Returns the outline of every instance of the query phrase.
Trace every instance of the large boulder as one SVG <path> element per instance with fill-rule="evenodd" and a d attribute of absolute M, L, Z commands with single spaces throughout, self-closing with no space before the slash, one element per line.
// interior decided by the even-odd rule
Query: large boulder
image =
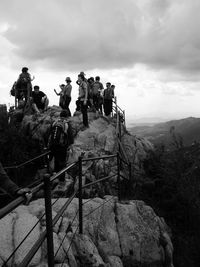
<path fill-rule="evenodd" d="M 83 200 L 83 234 L 78 234 L 79 227 L 78 212 L 78 199 L 75 198 L 64 212 L 57 225 L 53 230 L 54 250 L 56 255 L 55 260 L 57 264 L 67 264 L 74 267 L 85 266 L 117 266 L 121 267 L 126 266 L 149 266 L 172 267 L 173 246 L 164 220 L 158 217 L 151 208 L 142 201 L 117 202 L 117 198 L 111 196 L 107 196 L 103 199 L 98 198 Z M 39 237 L 45 226 L 44 217 L 41 221 L 41 217 L 44 211 L 44 199 L 40 199 L 32 202 L 29 206 L 21 206 L 8 215 L 0 221 L 0 235 L 1 239 L 0 254 L 0 260 L 4 262 L 20 242 L 40 219 L 39 223 L 35 227 L 26 241 L 15 254 L 7 266 L 17 266 L 31 248 Z M 31 262 L 31 266 L 46 266 L 46 260 L 47 247 L 45 242 Z M 68 199 L 60 199 L 56 201 L 53 199 L 53 216 L 54 218 Z"/>

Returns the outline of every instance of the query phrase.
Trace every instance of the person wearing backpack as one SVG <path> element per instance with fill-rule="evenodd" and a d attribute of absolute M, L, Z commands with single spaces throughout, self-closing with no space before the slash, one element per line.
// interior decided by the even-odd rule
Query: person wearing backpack
<path fill-rule="evenodd" d="M 50 131 L 48 145 L 49 150 L 51 151 L 50 156 L 50 160 L 54 158 L 54 172 L 58 172 L 64 168 L 66 164 L 67 150 L 68 146 L 72 144 L 73 142 L 73 137 L 71 128 L 68 122 L 68 118 L 70 115 L 68 110 L 65 110 L 61 111 L 59 119 L 53 123 L 51 128 Z M 59 182 L 64 182 L 65 180 L 65 174 L 64 174 L 59 177 Z"/>
<path fill-rule="evenodd" d="M 26 99 L 25 100 L 26 103 L 27 101 L 31 95 L 32 87 L 31 81 L 35 78 L 31 79 L 31 75 L 28 72 L 28 68 L 23 66 L 22 71 L 17 80 L 15 88 L 16 88 L 16 97 L 18 101 Z"/>

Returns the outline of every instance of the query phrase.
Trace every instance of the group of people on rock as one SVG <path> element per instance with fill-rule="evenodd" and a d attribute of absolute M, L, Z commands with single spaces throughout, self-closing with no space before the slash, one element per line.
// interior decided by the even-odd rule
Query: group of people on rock
<path fill-rule="evenodd" d="M 112 102 L 114 97 L 114 93 L 115 85 L 113 85 L 109 82 L 106 83 L 106 88 L 104 89 L 103 85 L 100 81 L 100 77 L 99 76 L 87 78 L 84 72 L 80 72 L 77 79 L 76 83 L 79 87 L 78 90 L 78 98 L 76 101 L 76 111 L 81 111 L 83 116 L 83 123 L 85 127 L 88 127 L 88 116 L 87 111 L 89 107 L 93 111 L 95 111 L 100 114 L 103 114 L 103 109 L 105 116 L 109 117 L 112 112 Z M 69 107 L 71 100 L 71 93 L 72 89 L 70 77 L 66 77 L 66 85 L 62 84 L 60 86 L 61 91 L 59 93 L 54 89 L 55 93 L 60 96 L 59 104 L 61 108 L 68 110 L 70 115 L 71 113 Z"/>
<path fill-rule="evenodd" d="M 44 92 L 40 91 L 40 87 L 36 84 L 32 89 L 32 82 L 34 79 L 34 75 L 32 79 L 31 76 L 28 71 L 28 67 L 24 67 L 23 66 L 22 71 L 17 80 L 14 84 L 11 90 L 11 94 L 16 97 L 16 105 L 19 107 L 25 108 L 28 104 L 28 107 L 33 109 L 33 112 L 38 113 L 41 111 L 45 111 L 47 109 L 49 102 L 49 100 L 47 96 Z"/>
<path fill-rule="evenodd" d="M 78 74 L 78 78 L 76 82 L 78 86 L 78 98 L 76 101 L 76 111 L 80 111 L 83 116 L 83 123 L 85 127 L 88 127 L 88 117 L 87 112 L 89 107 L 91 111 L 95 111 L 100 114 L 103 114 L 103 110 L 105 116 L 110 117 L 112 110 L 112 101 L 113 103 L 115 85 L 113 85 L 109 82 L 106 83 L 106 88 L 104 88 L 99 76 L 87 78 L 83 71 Z M 49 100 L 47 96 L 44 92 L 40 91 L 40 87 L 37 85 L 35 85 L 32 90 L 32 81 L 34 80 L 29 73 L 27 67 L 23 67 L 21 73 L 16 81 L 13 86 L 14 92 L 18 105 L 18 106 L 22 105 L 31 107 L 32 111 L 36 113 L 39 113 L 46 110 L 49 104 Z M 67 110 L 71 117 L 71 112 L 69 106 L 71 102 L 72 85 L 71 84 L 72 81 L 70 77 L 65 78 L 66 84 L 59 85 L 61 91 L 57 92 L 56 88 L 54 91 L 59 97 L 59 105 L 63 110 Z"/>
<path fill-rule="evenodd" d="M 88 116 L 87 112 L 88 108 L 102 115 L 104 109 L 104 115 L 110 117 L 112 110 L 112 101 L 114 97 L 114 92 L 115 86 L 108 82 L 107 81 L 105 90 L 99 76 L 87 78 L 84 72 L 79 72 L 77 82 L 78 88 L 78 98 L 76 101 L 76 111 L 81 111 L 83 118 L 83 123 L 86 128 L 88 127 Z M 73 143 L 73 137 L 67 119 L 71 114 L 69 107 L 71 100 L 72 85 L 70 77 L 66 77 L 66 84 L 61 84 L 59 93 L 54 89 L 56 95 L 60 96 L 59 105 L 62 109 L 59 120 L 52 125 L 52 130 L 49 136 L 48 146 L 51 152 L 50 157 L 54 157 L 55 161 L 55 166 L 54 171 L 58 172 L 60 170 L 65 167 L 66 153 L 66 147 Z M 34 80 L 29 73 L 27 67 L 24 67 L 16 82 L 14 84 L 12 90 L 15 91 L 11 93 L 16 99 L 18 108 L 23 103 L 24 108 L 28 105 L 36 114 L 46 110 L 50 101 L 44 92 L 40 91 L 40 87 L 36 85 L 32 88 L 32 81 Z M 4 170 L 0 161 L 0 173 L 1 187 L 13 196 L 20 196 L 24 195 L 27 201 L 33 196 L 29 188 L 21 188 L 11 181 Z M 59 179 L 61 183 L 65 180 L 63 175 Z"/>

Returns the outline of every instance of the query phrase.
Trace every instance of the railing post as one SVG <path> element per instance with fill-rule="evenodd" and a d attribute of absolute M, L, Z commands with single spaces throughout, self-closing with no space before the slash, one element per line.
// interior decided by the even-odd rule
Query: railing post
<path fill-rule="evenodd" d="M 15 172 L 14 170 L 15 174 L 14 172 L 15 182 L 18 186 L 19 185 L 18 181 L 19 183 L 19 171 L 18 167 L 15 167 Z"/>
<path fill-rule="evenodd" d="M 123 118 L 124 122 L 123 122 L 126 129 L 126 125 L 125 114 L 125 109 L 123 112 Z"/>
<path fill-rule="evenodd" d="M 131 163 L 130 161 L 128 165 L 129 171 L 129 176 L 128 187 L 129 189 L 128 190 L 130 194 L 132 189 L 133 184 L 132 177 L 132 168 Z"/>
<path fill-rule="evenodd" d="M 118 191 L 118 196 L 119 202 L 121 199 L 121 189 L 120 174 L 120 157 L 118 152 L 117 154 L 117 177 Z"/>
<path fill-rule="evenodd" d="M 83 218 L 82 203 L 82 199 L 83 201 L 82 196 L 82 157 L 80 156 L 78 160 L 79 170 L 79 194 L 78 192 L 79 200 L 79 233 L 82 234 L 83 232 Z"/>
<path fill-rule="evenodd" d="M 119 123 L 119 138 L 121 142 L 121 124 L 120 111 L 118 111 L 119 113 L 118 117 Z"/>
<path fill-rule="evenodd" d="M 48 266 L 50 267 L 54 267 L 54 252 L 53 235 L 52 216 L 51 197 L 51 187 L 50 176 L 49 174 L 45 174 L 44 177 L 44 189 L 45 203 L 46 221 L 47 239 L 47 246 L 48 262 Z"/>
<path fill-rule="evenodd" d="M 129 165 L 129 181 L 133 180 L 132 179 L 132 172 L 131 167 L 131 163 L 130 161 L 128 167 Z"/>
<path fill-rule="evenodd" d="M 50 171 L 49 158 L 49 154 L 46 154 L 44 159 L 45 163 L 45 168 L 46 166 L 48 173 Z M 44 149 L 44 152 L 47 152 L 48 148 L 46 146 Z"/>

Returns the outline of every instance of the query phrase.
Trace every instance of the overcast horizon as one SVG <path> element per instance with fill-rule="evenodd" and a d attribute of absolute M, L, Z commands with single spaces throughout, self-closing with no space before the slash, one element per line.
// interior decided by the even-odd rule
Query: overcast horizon
<path fill-rule="evenodd" d="M 14 99 L 9 94 L 10 89 L 21 71 L 22 67 L 27 66 L 31 75 L 36 77 L 32 85 L 39 85 L 41 90 L 47 94 L 50 100 L 50 105 L 58 105 L 59 100 L 52 89 L 59 89 L 59 84 L 64 83 L 66 77 L 70 76 L 72 80 L 72 97 L 71 110 L 74 111 L 78 88 L 75 82 L 80 71 L 84 71 L 87 77 L 99 75 L 104 85 L 108 81 L 116 85 L 115 91 L 119 106 L 126 111 L 127 122 L 143 118 L 160 118 L 164 120 L 183 118 L 192 116 L 200 118 L 200 38 L 198 32 L 198 26 L 200 22 L 200 0 L 123 0 L 45 0 L 41 1 L 23 0 L 0 0 L 0 84 L 1 94 L 0 103 L 14 103 Z"/>

